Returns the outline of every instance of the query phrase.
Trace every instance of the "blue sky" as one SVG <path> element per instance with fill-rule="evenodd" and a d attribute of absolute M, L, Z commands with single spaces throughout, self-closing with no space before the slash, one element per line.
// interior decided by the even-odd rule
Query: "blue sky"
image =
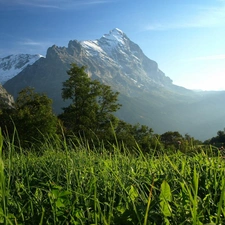
<path fill-rule="evenodd" d="M 225 0 L 121 0 L 0 0 L 0 58 L 10 54 L 25 53 L 46 55 L 46 49 L 54 44 L 61 46 L 67 46 L 69 40 L 88 40 L 97 39 L 111 30 L 116 27 L 120 29 L 134 42 L 138 44 L 149 58 L 156 61 L 163 72 L 172 79 L 175 84 L 192 89 L 215 90 L 225 90 Z"/>

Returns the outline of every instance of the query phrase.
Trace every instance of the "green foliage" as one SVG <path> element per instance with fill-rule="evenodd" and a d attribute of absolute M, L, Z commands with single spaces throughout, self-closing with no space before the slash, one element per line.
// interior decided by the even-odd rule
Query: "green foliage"
<path fill-rule="evenodd" d="M 150 150 L 156 150 L 154 149 L 160 150 L 160 145 L 161 144 L 157 143 L 157 139 L 156 135 L 153 134 L 153 130 L 147 126 L 138 124 L 133 125 L 125 122 L 120 120 L 115 128 L 115 132 L 117 140 L 117 142 L 121 144 L 121 143 L 127 148 L 131 150 L 136 148 L 138 144 L 140 149 L 144 152 L 150 152 Z"/>
<path fill-rule="evenodd" d="M 215 146 L 220 147 L 224 145 L 225 143 L 225 130 L 223 131 L 221 131 L 221 130 L 217 132 L 217 136 L 216 137 L 212 137 L 209 141 L 209 143 L 215 145 Z"/>
<path fill-rule="evenodd" d="M 83 131 L 85 132 L 88 128 L 91 128 L 93 123 L 95 123 L 95 115 L 94 113 L 97 107 L 97 103 L 95 99 L 99 93 L 94 91 L 97 90 L 95 83 L 93 83 L 85 72 L 85 67 L 78 67 L 74 63 L 69 71 L 68 70 L 69 79 L 63 83 L 62 96 L 63 100 L 71 99 L 72 103 L 68 107 L 64 108 L 64 113 L 60 117 L 64 122 L 66 127 L 71 130 L 76 134 Z"/>
<path fill-rule="evenodd" d="M 179 146 L 179 145 L 183 138 L 181 134 L 179 132 L 175 131 L 176 132 L 168 131 L 161 135 L 161 139 L 162 143 L 166 146 L 164 147 L 167 148 L 170 146 L 170 147 L 174 146 L 173 147 L 177 146 L 175 147 Z"/>
<path fill-rule="evenodd" d="M 181 152 L 189 153 L 193 152 L 193 150 L 196 151 L 196 149 L 194 150 L 193 146 L 195 145 L 195 146 L 199 145 L 200 147 L 202 144 L 202 142 L 198 140 L 195 140 L 194 138 L 187 134 L 184 135 L 184 137 L 177 131 L 168 131 L 161 135 L 160 136 L 160 140 L 162 144 L 167 151 L 174 152 L 178 150 L 183 151 Z"/>
<path fill-rule="evenodd" d="M 160 192 L 161 190 L 160 194 L 159 199 L 160 197 L 160 204 L 161 210 L 163 214 L 165 217 L 169 217 L 172 215 L 172 210 L 170 204 L 170 203 L 172 200 L 172 195 L 170 187 L 170 185 L 164 180 L 161 185 Z M 165 218 L 166 222 L 168 220 Z"/>
<path fill-rule="evenodd" d="M 86 68 L 84 66 L 80 67 L 75 64 L 72 64 L 70 70 L 68 71 L 69 79 L 63 83 L 62 96 L 64 100 L 70 99 L 72 102 L 69 106 L 64 108 L 64 111 L 59 117 L 64 123 L 65 126 L 69 131 L 78 136 L 84 137 L 88 139 L 93 139 L 97 136 L 99 139 L 106 138 L 107 134 L 111 128 L 113 126 L 117 123 L 117 119 L 112 113 L 118 110 L 121 105 L 117 103 L 118 92 L 113 92 L 109 86 L 100 83 L 99 81 L 90 79 L 85 71 Z"/>
<path fill-rule="evenodd" d="M 122 154 L 120 149 L 116 148 L 110 153 L 102 147 L 99 152 L 95 152 L 81 143 L 77 145 L 68 145 L 64 142 L 57 144 L 46 141 L 40 145 L 40 151 L 45 150 L 41 156 L 31 151 L 23 155 L 23 149 L 20 154 L 13 150 L 13 143 L 7 143 L 9 155 L 2 154 L 0 159 L 1 165 L 0 175 L 1 180 L 0 191 L 0 224 L 83 224 L 140 225 L 147 224 L 151 225 L 158 224 L 225 224 L 225 181 L 224 177 L 225 161 L 220 157 L 211 158 L 204 152 L 190 156 L 178 152 L 172 155 L 163 154 L 156 157 L 148 154 L 130 154 L 128 148 L 126 154 Z M 60 150 L 63 145 L 66 151 Z"/>
<path fill-rule="evenodd" d="M 2 132 L 5 136 L 9 136 L 9 135 L 11 136 L 14 132 L 14 124 L 12 118 L 15 113 L 15 109 L 13 108 L 2 108 L 2 110 L 0 112 L 0 127 L 2 131 Z"/>
<path fill-rule="evenodd" d="M 0 116 L 1 121 L 0 123 L 5 135 L 13 136 L 15 128 L 19 136 L 19 141 L 21 146 L 26 147 L 30 146 L 33 144 L 38 143 L 43 141 L 45 136 L 52 136 L 56 135 L 58 123 L 57 117 L 53 114 L 51 106 L 52 102 L 47 96 L 43 94 L 35 93 L 32 88 L 24 88 L 19 94 L 16 100 L 15 104 L 15 108 L 3 110 L 2 114 Z"/>

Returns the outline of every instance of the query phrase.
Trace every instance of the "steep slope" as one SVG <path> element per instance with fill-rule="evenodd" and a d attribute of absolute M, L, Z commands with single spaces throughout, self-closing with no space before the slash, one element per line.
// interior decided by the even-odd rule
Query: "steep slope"
<path fill-rule="evenodd" d="M 19 55 L 10 55 L 6 57 L 2 58 L 0 58 L 0 83 L 3 84 L 7 81 L 15 76 L 19 73 L 25 68 L 29 65 L 31 65 L 40 58 L 44 56 L 38 55 L 21 54 L 17 54 Z"/>
<path fill-rule="evenodd" d="M 70 63 L 75 63 L 80 66 L 87 65 L 87 72 L 92 79 L 97 79 L 120 92 L 120 102 L 124 105 L 117 114 L 123 120 L 133 123 L 139 122 L 152 127 L 155 132 L 162 133 L 171 130 L 177 130 L 183 134 L 187 133 L 200 139 L 204 140 L 215 135 L 218 130 L 223 128 L 218 125 L 225 126 L 221 122 L 221 116 L 225 107 L 218 102 L 224 95 L 223 91 L 218 95 L 213 95 L 202 92 L 198 93 L 173 84 L 171 79 L 164 74 L 158 67 L 156 62 L 146 57 L 138 45 L 133 42 L 119 29 L 114 29 L 97 40 L 81 41 L 74 40 L 69 42 L 68 47 L 59 47 L 55 45 L 51 47 L 47 50 L 46 58 L 41 58 L 32 65 L 27 67 L 16 76 L 3 85 L 15 98 L 21 89 L 27 86 L 34 87 L 36 91 L 46 93 L 49 97 L 53 99 L 53 107 L 55 112 L 59 113 L 68 102 L 63 102 L 61 96 L 62 82 L 69 78 L 66 72 L 70 67 Z M 217 109 L 212 116 L 212 108 Z M 212 103 L 208 104 L 209 96 Z"/>

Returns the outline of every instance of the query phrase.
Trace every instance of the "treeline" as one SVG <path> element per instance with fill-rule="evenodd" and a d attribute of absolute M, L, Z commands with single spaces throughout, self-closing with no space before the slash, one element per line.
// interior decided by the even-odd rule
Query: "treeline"
<path fill-rule="evenodd" d="M 57 116 L 53 113 L 52 104 L 52 100 L 48 98 L 45 94 L 36 93 L 34 89 L 28 87 L 22 90 L 19 94 L 13 107 L 2 106 L 0 110 L 0 123 L 1 131 L 5 139 L 13 141 L 14 144 L 23 148 L 33 148 L 47 140 L 51 139 L 55 140 L 62 139 L 85 140 L 90 147 L 96 148 L 103 145 L 109 149 L 115 145 L 129 149 L 139 148 L 144 152 L 148 152 L 152 150 L 160 150 L 165 149 L 187 151 L 190 145 L 199 144 L 203 144 L 188 135 L 183 136 L 178 132 L 169 131 L 161 135 L 155 134 L 152 129 L 145 125 L 136 124 L 134 125 L 127 123 L 117 118 L 114 114 L 121 106 L 118 102 L 118 97 L 119 93 L 111 90 L 111 87 L 101 83 L 88 77 L 84 66 L 80 67 L 73 63 L 70 69 L 67 73 L 69 77 L 63 84 L 62 93 L 62 97 L 65 101 L 69 100 L 70 104 L 64 108 L 62 113 Z"/>
<path fill-rule="evenodd" d="M 222 132 L 220 129 L 217 133 L 217 136 L 213 137 L 210 139 L 205 141 L 204 144 L 208 144 L 213 145 L 221 149 L 224 149 L 225 145 L 224 147 L 225 141 L 225 128 Z"/>

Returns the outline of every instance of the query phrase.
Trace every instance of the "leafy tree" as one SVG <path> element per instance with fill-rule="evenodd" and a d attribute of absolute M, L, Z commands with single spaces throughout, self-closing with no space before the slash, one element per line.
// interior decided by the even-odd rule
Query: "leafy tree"
<path fill-rule="evenodd" d="M 117 127 L 116 125 L 115 131 L 117 139 L 117 141 L 120 145 L 122 143 L 127 149 L 131 150 L 138 147 L 144 152 L 148 152 L 152 150 L 152 149 L 156 149 L 159 150 L 160 148 L 160 144 L 157 138 L 157 135 L 153 134 L 153 130 L 147 126 L 145 125 L 136 124 L 134 125 L 127 123 L 123 121 L 119 121 Z"/>
<path fill-rule="evenodd" d="M 0 125 L 5 128 L 5 132 L 10 131 L 9 135 L 12 135 L 12 129 L 16 128 L 20 140 L 20 144 L 24 147 L 29 147 L 32 143 L 41 142 L 48 136 L 55 135 L 57 130 L 58 122 L 57 117 L 53 114 L 51 105 L 53 101 L 46 96 L 46 95 L 33 92 L 35 90 L 31 88 L 24 88 L 19 94 L 17 99 L 15 103 L 15 108 L 7 111 L 4 111 L 2 115 L 1 115 L 5 122 Z"/>
<path fill-rule="evenodd" d="M 5 108 L 1 108 L 0 113 L 0 128 L 3 134 L 8 137 L 11 133 L 12 135 L 14 131 L 14 125 L 12 117 L 13 114 L 14 116 L 15 109 L 13 108 L 9 108 L 3 107 Z"/>
<path fill-rule="evenodd" d="M 85 137 L 86 140 L 96 140 L 105 141 L 106 146 L 108 142 L 112 143 L 116 143 L 124 146 L 131 150 L 139 145 L 140 148 L 144 151 L 149 151 L 152 146 L 154 147 L 159 144 L 154 140 L 152 129 L 140 124 L 132 125 L 120 120 L 112 114 L 122 106 L 117 101 L 119 93 L 111 90 L 110 86 L 103 84 L 96 80 L 91 80 L 85 71 L 86 67 L 80 67 L 75 64 L 72 64 L 70 69 L 67 73 L 70 77 L 63 83 L 62 96 L 64 100 L 71 100 L 71 104 L 67 107 L 63 108 L 63 113 L 59 117 L 63 122 L 67 130 L 77 136 Z M 107 146 L 108 149 L 111 146 Z"/>
<path fill-rule="evenodd" d="M 146 151 L 146 152 L 150 150 L 152 144 L 153 132 L 152 128 L 147 127 L 149 126 L 137 124 L 133 126 L 133 131 L 134 137 L 140 147 L 141 147 L 142 151 Z"/>
<path fill-rule="evenodd" d="M 217 134 L 217 141 L 221 143 L 225 143 L 225 132 L 223 131 L 218 131 Z"/>
<path fill-rule="evenodd" d="M 96 89 L 94 83 L 93 85 L 85 72 L 85 67 L 80 68 L 76 65 L 72 65 L 71 69 L 66 73 L 71 77 L 63 83 L 62 98 L 65 100 L 69 99 L 73 101 L 69 106 L 64 108 L 64 113 L 60 117 L 64 122 L 67 128 L 71 130 L 76 133 L 86 130 L 86 126 L 90 127 L 95 120 L 95 116 L 94 112 L 98 106 L 95 100 L 98 94 L 91 89 Z"/>
<path fill-rule="evenodd" d="M 132 125 L 121 120 L 120 120 L 115 128 L 115 131 L 117 144 L 125 146 L 127 149 L 132 150 L 134 148 L 136 148 L 136 142 L 133 131 L 133 127 Z M 110 141 L 112 144 L 115 140 L 115 136 L 114 139 Z"/>
<path fill-rule="evenodd" d="M 106 133 L 111 127 L 111 125 L 116 124 L 118 120 L 112 113 L 118 110 L 121 105 L 117 103 L 118 96 L 119 92 L 113 92 L 109 86 L 102 84 L 96 80 L 91 80 L 88 75 L 85 71 L 86 67 L 80 67 L 75 64 L 72 64 L 70 69 L 67 73 L 70 78 L 63 83 L 62 96 L 65 101 L 69 99 L 73 102 L 67 107 L 63 108 L 64 112 L 58 117 L 64 122 L 65 127 L 76 135 L 83 136 L 88 139 L 95 137 L 96 135 L 101 138 L 105 137 Z"/>
<path fill-rule="evenodd" d="M 176 132 L 168 131 L 161 135 L 161 142 L 164 144 L 165 148 L 170 148 L 172 150 L 179 149 L 181 144 L 182 144 L 183 137 L 179 132 L 175 131 Z"/>
<path fill-rule="evenodd" d="M 225 141 L 225 130 L 223 131 L 219 130 L 217 133 L 217 136 L 216 137 L 212 137 L 210 141 L 208 142 L 211 144 L 215 145 L 219 147 L 222 145 L 224 145 Z"/>

